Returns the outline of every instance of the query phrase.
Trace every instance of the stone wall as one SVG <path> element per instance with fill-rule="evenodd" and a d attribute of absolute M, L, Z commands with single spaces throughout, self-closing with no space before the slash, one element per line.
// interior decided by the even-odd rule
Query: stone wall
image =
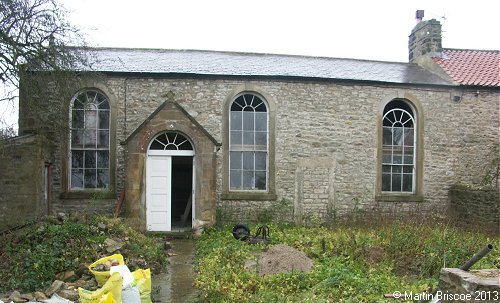
<path fill-rule="evenodd" d="M 475 302 L 489 303 L 498 302 L 500 299 L 500 270 L 496 269 L 475 270 L 467 271 L 455 268 L 443 268 L 440 273 L 439 283 L 438 287 L 439 291 L 434 295 L 442 300 L 438 302 L 447 303 L 477 303 Z"/>
<path fill-rule="evenodd" d="M 104 198 L 100 198 L 98 193 L 94 197 L 83 199 L 79 199 L 75 198 L 71 199 L 62 199 L 56 196 L 54 199 L 57 202 L 52 205 L 51 209 L 53 213 L 57 213 L 61 212 L 72 213 L 98 214 L 108 216 L 112 216 L 114 213 L 117 201 L 113 198 L 114 199 Z"/>
<path fill-rule="evenodd" d="M 409 37 L 409 43 L 408 47 L 409 51 L 409 59 L 411 63 L 417 58 L 422 56 L 428 54 L 434 55 L 442 51 L 442 47 L 441 26 L 440 22 L 432 18 L 431 20 L 419 22 L 412 31 Z"/>
<path fill-rule="evenodd" d="M 28 136 L 19 137 L 0 142 L 0 230 L 6 228 L 18 225 L 26 222 L 26 220 L 39 218 L 48 214 L 49 210 L 47 184 L 47 176 L 49 169 L 49 165 L 52 161 L 50 147 L 51 146 L 43 136 L 27 135 Z"/>
<path fill-rule="evenodd" d="M 144 78 L 107 75 L 94 84 L 75 88 L 75 93 L 83 87 L 97 87 L 107 94 L 114 107 L 116 127 L 115 194 L 124 187 L 125 165 L 125 146 L 119 145 L 165 101 L 167 92 L 172 91 L 175 95 L 174 100 L 220 143 L 228 139 L 224 135 L 224 104 L 240 92 L 239 87 L 253 87 L 252 91 L 267 96 L 275 105 L 275 167 L 276 201 L 246 200 L 223 200 L 223 155 L 228 152 L 223 148 L 215 152 L 216 170 L 216 192 L 215 201 L 219 207 L 236 210 L 236 215 L 245 213 L 245 219 L 283 199 L 293 203 L 295 218 L 324 217 L 329 215 L 329 209 L 340 215 L 356 209 L 385 213 L 409 212 L 444 213 L 447 209 L 449 188 L 452 184 L 461 183 L 477 184 L 481 181 L 490 150 L 500 137 L 499 105 L 498 90 L 461 91 L 461 102 L 452 101 L 454 88 L 326 81 L 306 81 L 248 78 L 180 78 L 156 77 Z M 378 115 L 382 104 L 396 98 L 407 98 L 419 104 L 422 116 L 423 160 L 422 201 L 376 201 Z M 64 175 L 65 149 L 58 146 L 58 158 L 54 163 L 56 171 Z M 54 188 L 56 203 L 65 206 L 64 194 L 67 190 L 62 182 Z"/>
<path fill-rule="evenodd" d="M 484 227 L 490 229 L 500 235 L 500 188 L 476 188 L 476 189 L 464 186 L 455 186 L 450 189 L 450 205 L 451 215 L 456 218 L 459 223 L 468 224 L 478 227 Z"/>
<path fill-rule="evenodd" d="M 333 209 L 334 205 L 335 194 L 334 190 L 335 186 L 334 182 L 335 162 L 328 158 L 320 158 L 305 161 L 301 160 L 298 161 L 295 173 L 296 178 L 294 204 L 295 223 L 305 223 L 316 220 L 325 221 L 329 214 L 329 210 Z"/>

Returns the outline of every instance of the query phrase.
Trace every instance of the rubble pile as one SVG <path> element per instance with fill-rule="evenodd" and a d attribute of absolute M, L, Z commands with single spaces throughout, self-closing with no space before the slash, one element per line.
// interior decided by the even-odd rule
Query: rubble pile
<path fill-rule="evenodd" d="M 33 293 L 21 293 L 16 290 L 6 294 L 0 294 L 0 302 L 10 303 L 11 302 L 17 303 L 32 302 L 52 302 L 57 298 L 62 298 L 73 302 L 77 302 L 79 298 L 78 287 L 81 287 L 91 289 L 97 289 L 97 283 L 94 279 L 82 277 L 74 282 L 55 280 L 50 287 L 43 291 L 37 291 Z M 66 301 L 58 299 L 61 303 Z"/>
<path fill-rule="evenodd" d="M 109 264 L 104 263 L 90 269 L 91 262 L 79 264 L 78 268 L 63 271 L 56 274 L 51 285 L 47 288 L 28 293 L 17 290 L 11 290 L 4 293 L 0 292 L 0 303 L 10 303 L 41 302 L 50 303 L 81 302 L 79 295 L 79 288 L 91 291 L 97 291 L 101 286 L 96 278 L 95 272 L 102 271 L 109 271 L 111 266 L 112 259 Z M 130 240 L 127 236 L 119 233 L 109 232 L 114 222 L 108 224 L 104 223 L 98 223 L 95 227 L 96 231 L 110 236 L 104 240 L 102 244 L 94 247 L 96 256 L 102 257 L 112 254 L 122 254 L 128 256 L 127 244 Z M 85 217 L 78 214 L 69 216 L 60 212 L 55 216 L 48 219 L 49 224 L 58 224 L 66 220 L 72 220 L 74 222 L 87 224 Z M 127 265 L 130 271 L 146 268 L 151 268 L 157 264 L 148 264 L 144 258 L 127 258 Z"/>

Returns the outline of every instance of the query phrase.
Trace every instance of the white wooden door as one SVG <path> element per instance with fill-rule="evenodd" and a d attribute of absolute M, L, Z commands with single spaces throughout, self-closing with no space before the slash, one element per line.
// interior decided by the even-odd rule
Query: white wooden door
<path fill-rule="evenodd" d="M 152 231 L 171 231 L 171 177 L 172 173 L 171 169 L 172 165 L 172 156 L 163 155 L 148 156 L 147 163 L 147 209 L 146 214 L 147 218 L 147 230 Z"/>

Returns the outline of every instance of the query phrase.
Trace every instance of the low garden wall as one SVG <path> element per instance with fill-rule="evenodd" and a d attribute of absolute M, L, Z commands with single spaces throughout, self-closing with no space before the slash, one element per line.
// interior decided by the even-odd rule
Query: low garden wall
<path fill-rule="evenodd" d="M 51 161 L 50 154 L 51 156 L 50 146 L 44 137 L 35 135 L 28 135 L 26 136 L 12 138 L 1 142 L 0 151 L 0 230 L 10 227 L 19 225 L 27 220 L 34 219 L 47 215 L 49 210 L 48 202 L 50 195 L 47 189 L 48 175 Z"/>
<path fill-rule="evenodd" d="M 485 188 L 473 188 L 465 186 L 455 186 L 450 189 L 449 198 L 450 196 L 450 213 L 457 219 L 459 223 L 468 224 L 473 224 L 474 226 L 483 227 L 493 231 L 497 234 L 500 234 L 500 188 L 489 187 Z"/>

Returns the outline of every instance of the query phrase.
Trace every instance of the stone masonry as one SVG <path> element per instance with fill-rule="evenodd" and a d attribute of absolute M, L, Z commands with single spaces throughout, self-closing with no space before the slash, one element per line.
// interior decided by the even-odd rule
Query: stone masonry
<path fill-rule="evenodd" d="M 497 188 L 468 188 L 464 186 L 453 186 L 450 190 L 450 212 L 459 222 L 490 230 L 500 236 L 500 190 Z"/>
<path fill-rule="evenodd" d="M 439 291 L 434 295 L 443 303 L 473 303 L 477 302 L 488 303 L 498 302 L 500 298 L 500 270 L 496 269 L 474 270 L 466 271 L 456 268 L 443 268 L 440 273 L 439 284 Z"/>
<path fill-rule="evenodd" d="M 48 191 L 47 185 L 52 158 L 51 157 L 51 144 L 42 136 L 33 135 L 29 135 L 2 142 L 0 146 L 0 185 L 0 229 L 18 225 L 22 216 L 23 222 L 27 219 L 36 219 L 44 216 L 48 214 Z"/>
<path fill-rule="evenodd" d="M 295 221 L 313 216 L 325 220 L 330 208 L 340 214 L 347 213 L 355 207 L 371 212 L 390 213 L 398 212 L 443 213 L 447 208 L 449 187 L 457 183 L 479 184 L 489 160 L 485 159 L 500 137 L 499 104 L 498 94 L 490 90 L 472 91 L 464 90 L 461 102 L 453 102 L 453 89 L 446 87 L 310 80 L 304 81 L 274 79 L 205 77 L 129 77 L 110 74 L 102 76 L 97 87 L 107 95 L 114 108 L 115 182 L 115 197 L 125 186 L 127 147 L 122 144 L 146 119 L 166 101 L 168 92 L 174 92 L 174 100 L 218 142 L 228 141 L 223 128 L 225 114 L 223 110 L 225 103 L 239 93 L 238 87 L 251 85 L 256 93 L 267 96 L 276 106 L 274 149 L 275 157 L 275 184 L 277 200 L 285 199 L 293 202 Z M 423 133 L 417 134 L 423 138 L 423 201 L 390 201 L 376 200 L 378 115 L 382 104 L 398 97 L 418 104 L 423 118 L 422 125 Z M 255 213 L 260 209 L 272 205 L 276 201 L 238 200 L 223 200 L 223 156 L 227 151 L 222 148 L 214 151 L 215 167 L 214 205 L 236 209 L 238 213 Z M 63 183 L 53 188 L 53 204 L 57 207 L 70 204 L 71 199 L 64 197 L 65 188 Z M 58 157 L 54 162 L 55 170 L 60 171 L 66 160 L 63 146 L 57 146 Z M 80 89 L 86 86 L 74 88 L 75 93 Z"/>
<path fill-rule="evenodd" d="M 146 182 L 145 178 L 146 172 L 146 159 L 147 149 L 152 138 L 166 129 L 173 131 L 179 131 L 188 136 L 195 142 L 196 157 L 195 158 L 197 182 L 195 182 L 196 201 L 195 206 L 195 212 L 197 220 L 210 223 L 215 223 L 215 156 L 213 152 L 218 142 L 210 140 L 213 138 L 207 136 L 199 126 L 195 124 L 177 103 L 171 101 L 167 101 L 161 105 L 158 110 L 128 138 L 126 142 L 127 149 L 126 168 L 125 204 L 127 218 L 136 219 L 138 226 L 145 227 L 142 222 L 146 222 Z"/>

